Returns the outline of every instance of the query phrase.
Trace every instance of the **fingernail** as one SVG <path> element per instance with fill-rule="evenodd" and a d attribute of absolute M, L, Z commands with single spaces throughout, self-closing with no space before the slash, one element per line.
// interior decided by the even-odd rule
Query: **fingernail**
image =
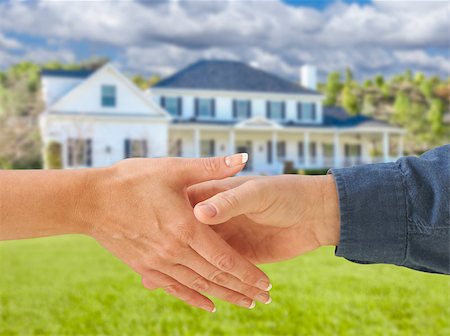
<path fill-rule="evenodd" d="M 269 304 L 272 300 L 268 293 L 258 293 L 260 294 L 256 295 L 255 299 L 260 302 L 265 304 Z"/>
<path fill-rule="evenodd" d="M 252 309 L 254 308 L 256 304 L 255 301 L 252 300 L 248 298 L 243 298 L 245 299 L 240 300 L 238 304 L 243 307 L 250 309 Z"/>
<path fill-rule="evenodd" d="M 238 153 L 240 154 L 236 154 L 229 156 L 228 155 L 225 159 L 225 162 L 228 167 L 235 167 L 244 164 L 248 161 L 248 154 L 246 153 Z"/>
<path fill-rule="evenodd" d="M 263 279 L 258 282 L 257 287 L 265 291 L 269 291 L 272 287 L 272 284 L 266 280 L 264 279 Z"/>
<path fill-rule="evenodd" d="M 197 207 L 202 213 L 208 217 L 212 217 L 216 216 L 217 212 L 217 210 L 214 205 L 208 204 L 200 204 L 202 205 L 198 205 Z"/>
<path fill-rule="evenodd" d="M 215 307 L 210 311 L 213 313 L 217 312 L 216 311 L 216 307 Z"/>

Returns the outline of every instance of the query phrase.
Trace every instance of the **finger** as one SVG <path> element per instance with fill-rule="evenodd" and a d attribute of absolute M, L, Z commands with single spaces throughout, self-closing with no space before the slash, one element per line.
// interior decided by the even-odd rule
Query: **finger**
<path fill-rule="evenodd" d="M 184 285 L 198 292 L 213 296 L 217 298 L 245 308 L 252 309 L 255 307 L 255 302 L 250 298 L 242 294 L 220 286 L 207 280 L 203 277 L 195 272 L 191 269 L 183 265 L 178 264 L 169 267 L 165 272 L 173 278 L 177 280 Z"/>
<path fill-rule="evenodd" d="M 225 157 L 217 157 L 194 159 L 178 159 L 180 166 L 177 165 L 175 179 L 180 182 L 186 185 L 190 185 L 209 180 L 220 179 L 232 176 L 236 174 L 243 169 L 248 159 L 248 153 L 240 153 Z"/>
<path fill-rule="evenodd" d="M 219 180 L 212 180 L 203 182 L 193 185 L 189 186 L 187 190 L 190 203 L 193 208 L 197 203 L 204 201 L 218 193 L 234 188 L 250 180 L 261 178 L 257 176 L 235 176 Z"/>
<path fill-rule="evenodd" d="M 263 208 L 260 186 L 257 181 L 249 181 L 234 188 L 221 192 L 202 202 L 196 205 L 194 209 L 194 216 L 200 221 L 206 224 L 219 224 L 239 215 L 253 213 Z"/>
<path fill-rule="evenodd" d="M 180 283 L 171 277 L 165 274 L 158 271 L 149 270 L 143 275 L 142 280 L 143 286 L 153 291 L 155 285 L 163 289 L 167 293 L 183 301 L 192 306 L 200 308 L 209 312 L 215 312 L 216 310 L 214 303 L 209 299 L 196 291 Z"/>
<path fill-rule="evenodd" d="M 216 286 L 230 290 L 241 294 L 253 300 L 256 300 L 265 304 L 270 303 L 271 301 L 269 293 L 258 288 L 249 285 L 243 282 L 232 275 L 225 272 L 212 265 L 196 252 L 192 251 L 185 254 L 183 261 L 189 261 L 184 263 L 184 266 L 199 276 L 201 276 L 204 281 L 210 282 Z M 173 277 L 180 281 L 178 277 Z M 223 297 L 216 296 L 219 298 L 223 299 Z M 208 293 L 215 296 L 214 294 Z M 188 286 L 192 288 L 189 284 Z"/>
<path fill-rule="evenodd" d="M 209 227 L 205 226 L 201 226 L 197 231 L 195 236 L 189 245 L 200 255 L 217 268 L 234 276 L 240 280 L 250 285 L 258 288 L 264 291 L 270 290 L 271 286 L 269 278 L 258 268 L 239 254 L 222 239 Z"/>

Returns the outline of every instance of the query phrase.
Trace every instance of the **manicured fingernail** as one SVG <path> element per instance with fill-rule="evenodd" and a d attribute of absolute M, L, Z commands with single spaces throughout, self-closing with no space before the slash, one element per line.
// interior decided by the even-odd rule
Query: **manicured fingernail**
<path fill-rule="evenodd" d="M 271 283 L 264 279 L 263 279 L 258 282 L 257 287 L 265 291 L 269 291 L 272 287 Z"/>
<path fill-rule="evenodd" d="M 235 167 L 244 164 L 248 161 L 248 154 L 246 153 L 238 153 L 240 154 L 236 154 L 229 156 L 228 155 L 225 159 L 225 162 L 228 167 Z"/>
<path fill-rule="evenodd" d="M 268 293 L 258 293 L 260 294 L 256 295 L 255 299 L 260 302 L 265 304 L 269 304 L 272 300 Z"/>
<path fill-rule="evenodd" d="M 208 217 L 212 217 L 216 216 L 217 212 L 217 210 L 215 206 L 205 203 L 207 204 L 202 204 L 197 206 L 197 207 L 202 213 Z"/>
<path fill-rule="evenodd" d="M 245 299 L 240 300 L 238 304 L 243 307 L 250 309 L 252 309 L 254 308 L 256 304 L 255 301 L 252 300 L 248 298 L 243 298 Z"/>
<path fill-rule="evenodd" d="M 210 311 L 213 313 L 217 312 L 216 311 L 216 307 L 215 307 Z"/>

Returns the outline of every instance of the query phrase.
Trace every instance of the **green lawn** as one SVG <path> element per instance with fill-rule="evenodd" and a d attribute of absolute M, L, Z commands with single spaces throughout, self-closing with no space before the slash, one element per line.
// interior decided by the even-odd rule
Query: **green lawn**
<path fill-rule="evenodd" d="M 212 314 L 191 308 L 160 291 L 148 292 L 141 286 L 139 277 L 97 245 L 92 239 L 75 236 L 0 243 L 0 335 L 194 335 L 198 334 L 225 335 L 431 335 L 450 335 L 450 277 L 422 273 L 386 265 L 357 265 L 333 256 L 333 249 L 323 249 L 291 261 L 262 267 L 272 279 L 273 287 L 272 293 L 273 301 L 269 306 L 259 305 L 252 311 L 218 302 L 217 313 Z"/>

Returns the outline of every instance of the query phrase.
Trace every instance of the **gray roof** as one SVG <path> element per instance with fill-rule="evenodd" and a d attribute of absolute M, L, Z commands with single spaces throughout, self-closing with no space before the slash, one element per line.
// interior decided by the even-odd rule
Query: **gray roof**
<path fill-rule="evenodd" d="M 85 78 L 89 77 L 95 71 L 89 70 L 60 70 L 48 69 L 44 69 L 41 71 L 41 75 L 43 76 L 64 77 Z"/>
<path fill-rule="evenodd" d="M 357 115 L 359 116 L 351 116 L 341 107 L 334 106 L 332 107 L 323 107 L 323 114 L 324 120 L 322 124 L 300 122 L 296 120 L 287 120 L 279 122 L 282 126 L 289 127 L 315 127 L 313 128 L 322 127 L 365 127 L 370 126 L 393 127 L 387 123 L 367 116 Z M 171 122 L 175 124 L 197 124 L 231 126 L 243 121 L 241 120 L 210 120 L 193 117 L 189 119 L 175 119 Z"/>
<path fill-rule="evenodd" d="M 319 92 L 305 88 L 298 84 L 279 77 L 275 75 L 253 67 L 241 62 L 220 60 L 202 60 L 185 68 L 155 85 L 154 88 L 190 89 L 207 90 L 241 91 L 283 93 L 292 94 L 320 94 Z"/>

